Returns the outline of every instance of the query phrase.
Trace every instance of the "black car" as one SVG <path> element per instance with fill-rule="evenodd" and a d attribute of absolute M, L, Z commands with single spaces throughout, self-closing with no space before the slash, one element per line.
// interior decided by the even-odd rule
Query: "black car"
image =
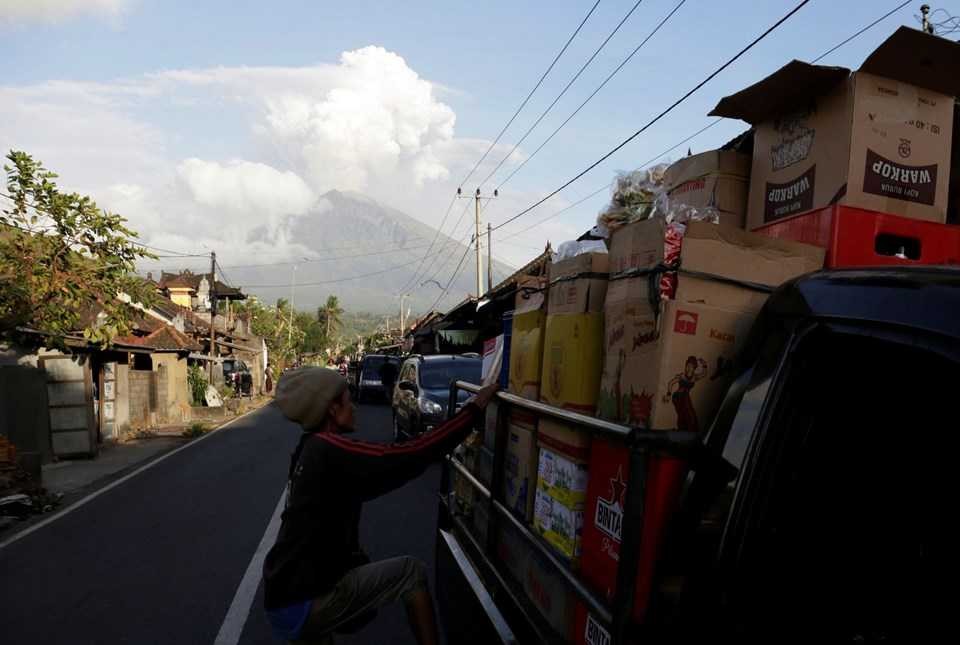
<path fill-rule="evenodd" d="M 446 418 L 450 384 L 454 381 L 459 380 L 480 384 L 483 360 L 475 355 L 432 355 L 409 357 L 403 364 L 393 396 L 393 414 L 394 436 L 396 440 L 412 437 L 432 429 Z M 459 391 L 460 404 L 470 396 L 466 391 Z"/>
<path fill-rule="evenodd" d="M 356 381 L 354 385 L 358 404 L 369 400 L 371 395 L 385 397 L 388 402 L 390 401 L 391 393 L 385 392 L 381 377 L 381 370 L 388 361 L 395 364 L 396 374 L 400 371 L 400 357 L 377 354 L 367 354 L 361 360 L 356 371 Z"/>

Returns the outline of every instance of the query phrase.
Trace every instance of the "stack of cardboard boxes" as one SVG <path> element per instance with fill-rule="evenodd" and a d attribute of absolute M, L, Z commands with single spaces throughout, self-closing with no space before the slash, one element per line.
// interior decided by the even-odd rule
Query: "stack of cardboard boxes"
<path fill-rule="evenodd" d="M 753 125 L 753 151 L 746 228 L 768 236 L 804 241 L 828 248 L 827 267 L 960 262 L 960 230 L 936 225 L 947 223 L 956 96 L 960 93 L 960 45 L 903 26 L 868 57 L 858 71 L 793 61 L 754 85 L 721 100 L 711 114 L 744 120 Z"/>
<path fill-rule="evenodd" d="M 553 406 L 589 415 L 595 412 L 601 372 L 603 325 L 603 310 L 608 280 L 608 257 L 606 253 L 586 253 L 550 264 L 549 272 L 549 291 L 540 400 Z M 586 491 L 590 438 L 588 434 L 568 427 L 553 419 L 541 418 L 538 435 L 539 451 L 534 527 L 557 551 L 575 564 L 580 552 L 580 535 Z"/>
<path fill-rule="evenodd" d="M 509 392 L 531 400 L 539 400 L 541 380 L 548 297 L 546 277 L 530 277 L 519 280 L 512 325 L 512 331 L 508 387 Z M 517 516 L 527 522 L 531 522 L 533 516 L 537 471 L 537 447 L 536 442 L 537 420 L 535 416 L 522 410 L 511 410 L 507 420 L 505 437 L 506 445 L 503 488 L 505 503 Z"/>
<path fill-rule="evenodd" d="M 713 419 L 734 374 L 734 361 L 771 289 L 799 275 L 827 266 L 922 262 L 960 262 L 960 227 L 946 226 L 949 190 L 960 195 L 953 131 L 960 117 L 953 97 L 960 93 L 960 45 L 903 27 L 872 53 L 858 71 L 793 62 L 757 84 L 722 100 L 712 114 L 751 122 L 753 157 L 730 149 L 709 151 L 678 160 L 662 175 L 667 206 L 686 208 L 683 219 L 668 223 L 662 216 L 621 226 L 608 239 L 608 253 L 587 253 L 551 263 L 547 276 L 519 284 L 508 369 L 510 392 L 557 407 L 645 429 L 702 434 Z M 614 593 L 627 492 L 632 478 L 643 477 L 645 499 L 633 618 L 641 621 L 651 590 L 653 568 L 686 468 L 681 459 L 654 454 L 643 473 L 629 473 L 627 447 L 546 418 L 513 411 L 502 429 L 507 452 L 503 490 L 507 505 L 609 601 Z M 578 642 L 601 642 L 605 628 L 578 602 L 562 580 L 506 523 L 501 523 L 500 558 L 557 632 Z M 486 454 L 492 457 L 494 431 L 490 426 Z M 917 257 L 911 256 L 910 236 L 917 238 Z M 685 219 L 707 214 L 711 223 Z M 881 257 L 892 244 L 897 252 Z"/>
<path fill-rule="evenodd" d="M 794 277 L 822 267 L 824 249 L 793 242 L 766 238 L 734 227 L 697 222 L 684 226 L 677 280 L 671 299 L 663 299 L 659 286 L 646 271 L 662 264 L 671 227 L 659 219 L 634 223 L 617 230 L 610 241 L 610 264 L 620 269 L 611 276 L 606 298 L 603 372 L 601 381 L 599 415 L 609 420 L 654 430 L 702 433 L 713 418 L 732 377 L 734 361 L 769 290 Z M 623 518 L 623 505 L 630 478 L 626 445 L 595 438 L 591 449 L 588 487 L 583 533 L 582 574 L 585 580 L 610 599 L 614 590 Z M 650 459 L 647 472 L 640 570 L 637 579 L 637 617 L 646 603 L 654 555 L 684 471 L 682 460 L 656 455 Z"/>

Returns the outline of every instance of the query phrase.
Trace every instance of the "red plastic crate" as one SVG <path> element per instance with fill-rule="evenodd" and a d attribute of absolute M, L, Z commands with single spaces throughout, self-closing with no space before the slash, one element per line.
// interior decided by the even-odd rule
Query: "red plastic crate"
<path fill-rule="evenodd" d="M 624 501 L 629 481 L 628 463 L 629 455 L 627 448 L 621 443 L 595 438 L 591 446 L 590 471 L 582 534 L 581 575 L 585 582 L 609 601 L 613 598 L 618 568 Z M 660 549 L 669 517 L 678 498 L 686 466 L 683 460 L 669 456 L 651 455 L 648 461 L 647 472 L 639 474 L 646 479 L 644 519 L 639 543 L 640 549 L 632 619 L 638 622 L 642 621 L 651 591 L 655 562 Z M 586 635 L 599 629 L 589 618 L 585 607 L 579 607 L 576 620 L 577 643 L 594 642 Z"/>
<path fill-rule="evenodd" d="M 797 241 L 827 248 L 825 263 L 826 268 L 902 265 L 960 264 L 960 226 L 936 223 L 844 206 L 834 205 L 784 219 L 758 228 L 755 232 L 769 237 Z"/>

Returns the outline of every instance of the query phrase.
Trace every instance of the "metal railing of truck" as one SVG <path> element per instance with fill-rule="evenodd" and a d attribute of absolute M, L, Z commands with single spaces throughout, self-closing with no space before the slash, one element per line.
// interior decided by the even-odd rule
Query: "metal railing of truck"
<path fill-rule="evenodd" d="M 495 564 L 499 522 L 505 521 L 554 568 L 591 612 L 610 629 L 612 645 L 621 645 L 626 642 L 634 603 L 640 551 L 640 539 L 643 523 L 646 482 L 643 476 L 634 477 L 633 473 L 646 473 L 647 458 L 653 453 L 689 458 L 706 450 L 696 434 L 691 432 L 651 430 L 627 426 L 592 417 L 499 391 L 495 394 L 498 405 L 493 465 L 490 490 L 454 457 L 447 456 L 443 470 L 441 491 L 449 491 L 449 467 L 453 468 L 491 505 L 486 530 L 486 544 L 480 545 L 469 529 L 454 513 L 452 505 L 448 504 L 450 518 L 488 561 L 487 565 L 499 574 L 500 569 Z M 540 416 L 550 417 L 603 437 L 624 443 L 629 455 L 627 480 L 629 484 L 625 493 L 623 523 L 613 603 L 607 603 L 601 596 L 590 589 L 559 557 L 504 505 L 502 482 L 504 477 L 508 412 L 511 407 L 520 408 Z M 448 416 L 455 414 L 458 390 L 477 393 L 481 387 L 464 381 L 451 383 Z"/>

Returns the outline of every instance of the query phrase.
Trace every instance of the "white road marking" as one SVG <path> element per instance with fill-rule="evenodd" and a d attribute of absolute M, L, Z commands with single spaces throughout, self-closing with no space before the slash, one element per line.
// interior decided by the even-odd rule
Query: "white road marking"
<path fill-rule="evenodd" d="M 155 459 L 72 504 L 62 510 L 23 530 L 0 543 L 0 550 L 29 535 L 69 513 L 78 509 L 137 475 L 182 451 L 198 444 L 214 434 L 230 425 L 265 407 L 261 406 L 227 422 L 198 438 Z"/>
<path fill-rule="evenodd" d="M 286 488 L 282 493 L 264 534 L 252 558 L 240 583 L 213 645 L 235 645 L 239 642 L 257 592 L 261 578 L 264 561 L 268 551 L 273 545 L 280 528 L 282 514 L 286 500 Z"/>

